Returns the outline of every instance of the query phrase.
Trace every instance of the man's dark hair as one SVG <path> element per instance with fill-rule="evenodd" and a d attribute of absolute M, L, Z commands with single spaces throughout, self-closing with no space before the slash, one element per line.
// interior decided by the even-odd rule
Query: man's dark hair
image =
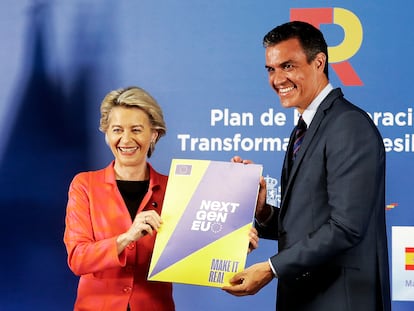
<path fill-rule="evenodd" d="M 300 21 L 291 21 L 276 27 L 266 34 L 263 39 L 263 46 L 266 48 L 277 44 L 288 39 L 297 38 L 299 41 L 307 58 L 308 63 L 314 60 L 317 54 L 321 52 L 326 55 L 326 61 L 324 69 L 324 73 L 328 79 L 328 57 L 327 44 L 321 31 L 312 25 L 308 23 Z"/>

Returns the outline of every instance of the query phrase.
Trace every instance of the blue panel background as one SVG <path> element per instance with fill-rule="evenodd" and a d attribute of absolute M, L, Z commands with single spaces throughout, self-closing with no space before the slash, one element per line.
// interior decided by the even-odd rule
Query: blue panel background
<path fill-rule="evenodd" d="M 0 132 L 2 136 L 0 144 L 0 229 L 2 240 L 0 263 L 0 310 L 72 310 L 78 279 L 68 270 L 63 242 L 64 219 L 68 184 L 76 172 L 104 167 L 113 158 L 98 129 L 100 101 L 109 90 L 129 85 L 140 85 L 155 96 L 164 110 L 168 128 L 167 136 L 160 141 L 151 162 L 161 172 L 168 173 L 171 158 L 180 157 L 228 161 L 235 154 L 264 165 L 264 174 L 278 179 L 284 151 L 205 151 L 184 149 L 177 135 L 188 134 L 192 137 L 232 137 L 238 132 L 243 137 L 287 137 L 293 125 L 293 111 L 284 111 L 267 83 L 261 39 L 265 33 L 276 25 L 288 21 L 291 8 L 339 7 L 353 12 L 361 21 L 364 33 L 363 43 L 357 54 L 349 61 L 365 85 L 360 87 L 344 86 L 331 69 L 331 84 L 342 87 L 347 97 L 368 112 L 405 112 L 413 107 L 412 84 L 414 41 L 412 12 L 413 4 L 400 0 L 390 2 L 366 1 L 331 1 L 303 0 L 294 2 L 270 0 L 256 1 L 242 0 L 178 1 L 142 0 L 138 1 L 78 0 L 45 1 L 23 0 L 3 0 L 0 5 L 0 37 L 2 44 L 0 51 Z M 274 310 L 276 280 L 253 297 L 234 298 L 218 289 L 176 284 L 174 294 L 178 310 Z M 387 203 L 398 203 L 395 208 L 387 211 L 388 226 L 414 225 L 413 198 L 411 182 L 413 149 L 406 152 L 388 151 Z M 232 112 L 252 112 L 255 117 L 253 126 L 210 125 L 212 109 L 228 109 Z M 276 242 L 261 240 L 259 249 L 248 256 L 248 265 L 265 260 L 275 252 Z M 287 124 L 283 126 L 261 126 L 258 117 L 270 109 L 287 115 Z M 413 133 L 412 126 L 378 126 L 383 136 L 392 139 Z M 339 44 L 342 33 L 339 28 L 323 26 L 329 46 Z M 413 310 L 414 302 L 393 301 L 393 311 Z"/>

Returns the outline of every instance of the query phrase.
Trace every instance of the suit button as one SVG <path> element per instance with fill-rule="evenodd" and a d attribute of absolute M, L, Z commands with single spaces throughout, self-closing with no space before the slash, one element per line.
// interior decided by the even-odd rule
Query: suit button
<path fill-rule="evenodd" d="M 132 288 L 130 286 L 126 286 L 123 288 L 123 292 L 126 293 L 127 293 L 131 292 Z"/>
<path fill-rule="evenodd" d="M 128 244 L 127 248 L 130 250 L 133 250 L 135 247 L 135 242 L 131 242 L 133 243 Z"/>

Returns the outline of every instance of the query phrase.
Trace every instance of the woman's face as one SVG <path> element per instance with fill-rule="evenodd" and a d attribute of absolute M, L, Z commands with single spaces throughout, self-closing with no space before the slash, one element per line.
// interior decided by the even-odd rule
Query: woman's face
<path fill-rule="evenodd" d="M 142 110 L 138 108 L 114 107 L 109 114 L 108 122 L 109 124 L 106 134 L 106 140 L 114 156 L 117 166 L 138 166 L 145 163 L 147 154 L 151 141 L 155 141 L 158 133 L 152 129 L 148 115 Z"/>

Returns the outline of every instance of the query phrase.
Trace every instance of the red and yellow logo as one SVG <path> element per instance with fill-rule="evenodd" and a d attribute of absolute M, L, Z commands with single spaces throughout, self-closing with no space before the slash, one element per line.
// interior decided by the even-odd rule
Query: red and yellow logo
<path fill-rule="evenodd" d="M 414 270 L 414 247 L 406 247 L 405 250 L 405 270 Z"/>
<path fill-rule="evenodd" d="M 344 32 L 344 38 L 342 42 L 336 46 L 328 47 L 329 62 L 335 72 L 343 84 L 347 86 L 362 86 L 363 83 L 354 69 L 348 60 L 357 53 L 361 46 L 363 39 L 363 30 L 362 25 L 358 17 L 352 12 L 346 9 L 340 8 L 291 8 L 290 13 L 290 21 L 298 20 L 308 22 L 319 29 L 321 24 L 335 24 L 341 26 Z"/>
<path fill-rule="evenodd" d="M 391 210 L 395 208 L 397 205 L 398 207 L 398 203 L 391 203 L 386 205 L 386 210 Z"/>

